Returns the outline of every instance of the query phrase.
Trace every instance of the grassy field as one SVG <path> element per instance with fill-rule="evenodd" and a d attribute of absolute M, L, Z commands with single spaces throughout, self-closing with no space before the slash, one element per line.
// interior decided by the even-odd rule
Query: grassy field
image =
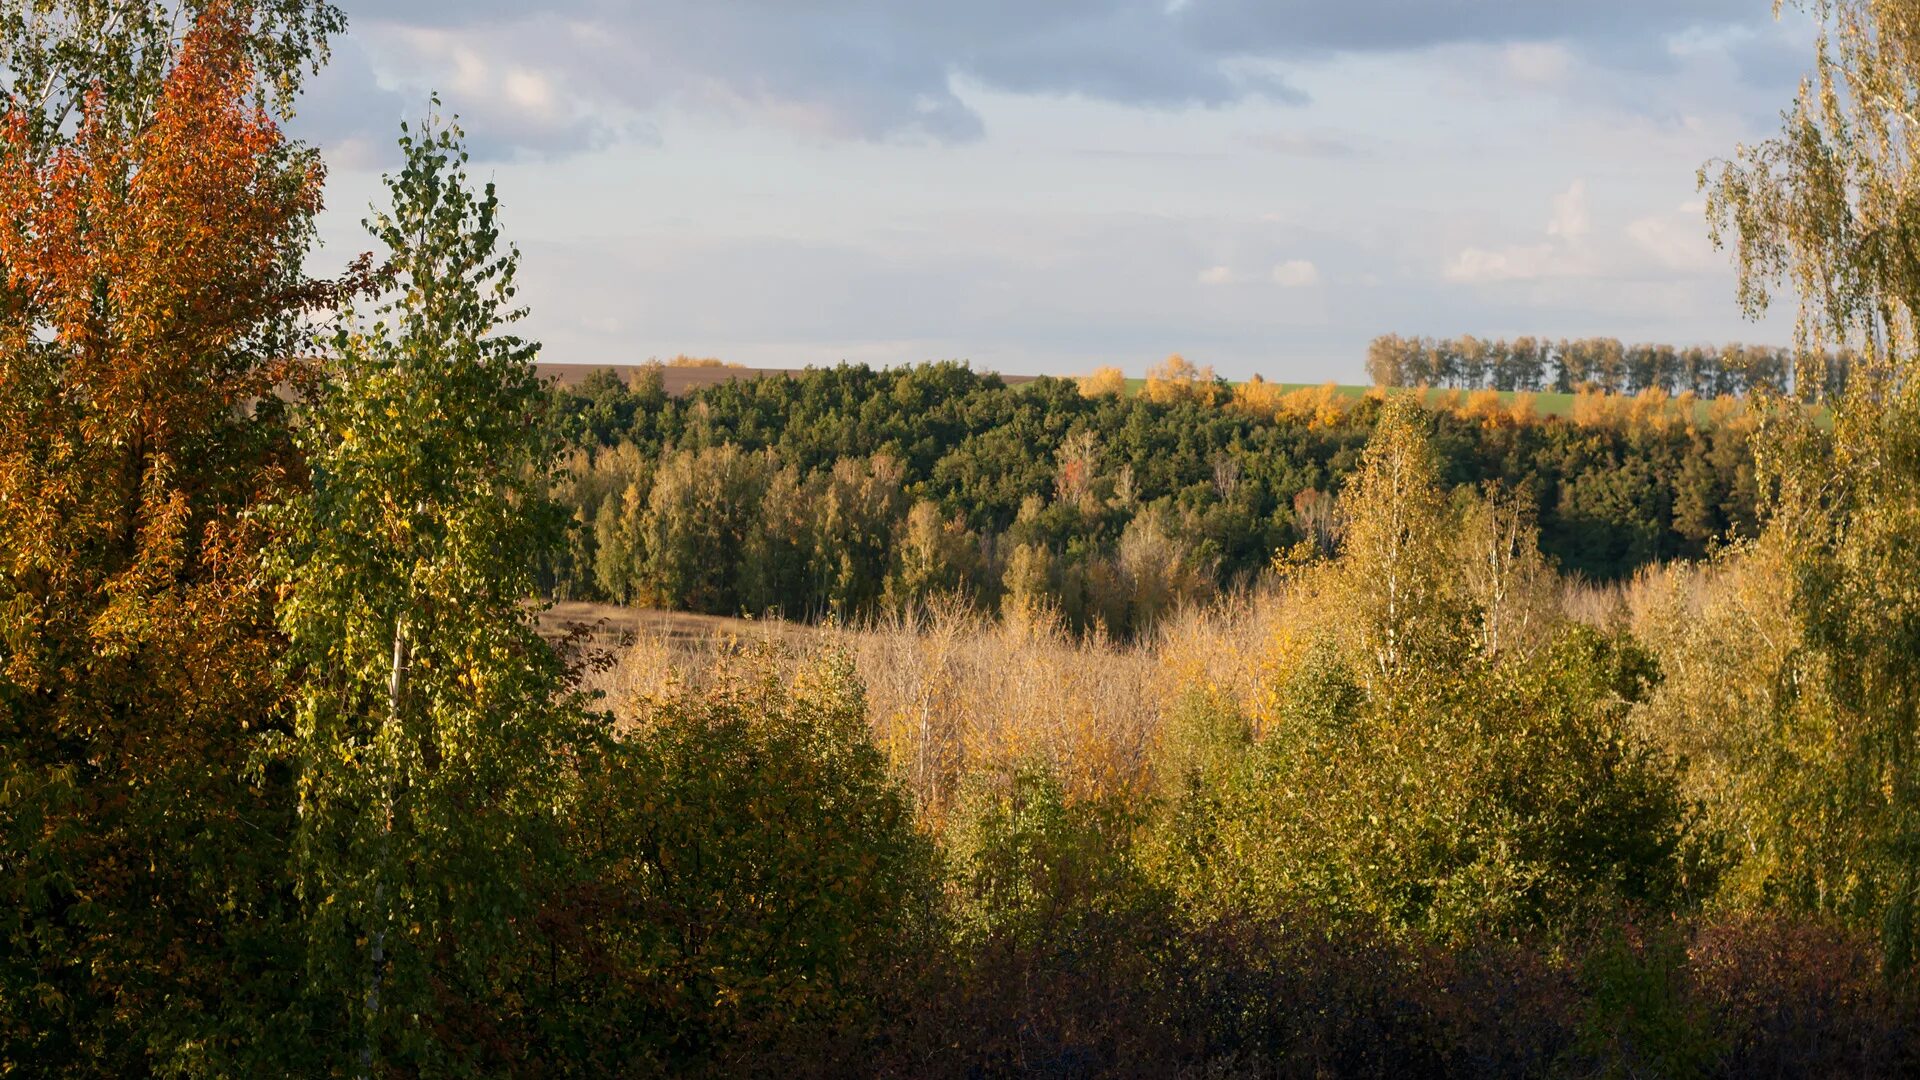
<path fill-rule="evenodd" d="M 729 639 L 745 640 L 803 638 L 817 633 L 809 626 L 777 620 L 752 620 L 579 601 L 558 602 L 539 614 L 542 633 L 557 638 L 584 626 L 588 644 L 601 648 L 618 649 L 642 638 L 699 646 Z"/>

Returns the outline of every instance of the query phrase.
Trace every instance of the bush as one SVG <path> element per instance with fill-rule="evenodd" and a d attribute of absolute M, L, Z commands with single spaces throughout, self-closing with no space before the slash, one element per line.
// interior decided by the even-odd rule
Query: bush
<path fill-rule="evenodd" d="M 1027 761 L 996 780 L 976 778 L 948 831 L 955 958 L 945 977 L 922 986 L 923 996 L 910 1007 L 922 1032 L 949 1048 L 929 1053 L 903 1072 L 919 1076 L 928 1072 L 1091 1075 L 1133 1067 L 1143 1037 L 1157 1024 L 1159 980 L 1175 924 L 1167 897 L 1141 873 L 1132 845 L 1140 813 L 1120 797 L 1072 798 L 1061 778 L 1044 764 Z"/>
<path fill-rule="evenodd" d="M 1135 862 L 1132 841 L 1140 815 L 1119 798 L 1070 801 L 1064 783 L 1045 762 L 1031 761 L 1017 765 L 1003 781 L 976 780 L 947 834 L 954 886 L 956 926 L 962 944 L 988 944 L 1061 951 L 1074 949 L 1078 940 L 1102 923 L 1116 921 L 1155 906 L 1157 901 Z"/>
<path fill-rule="evenodd" d="M 1686 946 L 1676 927 L 1655 925 L 1650 928 L 1635 926 L 1609 927 L 1584 958 L 1580 973 L 1587 1000 L 1577 1048 L 1569 1056 L 1597 1065 L 1599 1073 L 1611 1077 L 1651 1075 L 1679 1079 L 1702 1076 L 1720 1054 L 1708 1017 L 1689 991 Z"/>
<path fill-rule="evenodd" d="M 898 964 L 926 952 L 927 915 L 934 910 L 932 846 L 916 831 L 910 798 L 892 779 L 866 731 L 863 695 L 845 660 L 831 657 L 804 667 L 790 683 L 773 674 L 781 665 L 761 655 L 718 677 L 712 687 L 642 704 L 640 727 L 614 742 L 588 770 L 575 828 L 584 863 L 581 882 L 558 898 L 548 916 L 562 958 L 555 962 L 565 1042 L 580 1051 L 583 1073 L 642 1068 L 724 1072 L 789 1056 L 833 1056 L 819 1041 L 855 1038 L 873 1018 L 871 1004 Z"/>
<path fill-rule="evenodd" d="M 1540 657 L 1523 664 L 1475 665 L 1451 678 L 1431 678 L 1421 693 L 1369 697 L 1336 655 L 1316 654 L 1282 685 L 1278 721 L 1212 784 L 1191 785 L 1177 799 L 1164 848 L 1188 854 L 1170 863 L 1174 887 L 1199 911 L 1264 915 L 1295 909 L 1315 910 L 1331 920 L 1450 941 L 1568 927 L 1623 900 L 1667 907 L 1681 900 L 1680 845 L 1688 821 L 1670 768 L 1625 731 L 1625 711 L 1642 678 L 1637 650 L 1584 629 L 1573 629 Z"/>

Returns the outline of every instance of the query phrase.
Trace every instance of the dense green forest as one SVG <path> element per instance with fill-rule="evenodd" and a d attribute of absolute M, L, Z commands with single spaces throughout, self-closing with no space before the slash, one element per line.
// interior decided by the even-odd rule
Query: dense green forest
<path fill-rule="evenodd" d="M 1306 542 L 1331 551 L 1341 523 L 1338 502 L 1380 412 L 1380 399 L 1331 401 L 1315 412 L 1256 406 L 1217 383 L 1208 394 L 1086 393 L 1074 379 L 1044 378 L 1014 387 L 955 363 L 878 370 L 850 366 L 720 384 L 675 400 L 661 391 L 659 370 L 641 369 L 630 385 L 610 370 L 555 393 L 553 423 L 569 452 L 556 494 L 576 522 L 569 548 L 545 570 L 553 594 L 730 614 L 863 617 L 920 604 L 935 593 L 962 591 L 991 609 L 1010 593 L 1059 605 L 1073 625 L 1124 634 L 1143 629 L 1172 602 L 1203 599 L 1256 579 L 1279 553 Z M 1444 484 L 1463 493 L 1504 491 L 1539 524 L 1541 548 L 1562 571 L 1597 581 L 1620 580 L 1651 564 L 1706 555 L 1717 542 L 1753 536 L 1758 516 L 1750 421 L 1620 417 L 1607 422 L 1481 413 L 1464 407 L 1437 409 L 1435 440 Z M 739 560 L 713 560 L 716 551 L 741 552 Z"/>
<path fill-rule="evenodd" d="M 1895 121 L 1920 102 L 1920 25 L 1890 0 L 1815 7 L 1832 34 L 1819 64 L 1860 94 L 1803 93 L 1787 137 L 1745 150 L 1709 174 L 1709 214 L 1740 254 L 1747 304 L 1791 285 L 1809 354 L 1850 341 L 1860 360 L 1828 414 L 1761 390 L 1700 427 L 1652 394 L 1536 423 L 1488 392 L 1447 405 L 1217 384 L 1170 363 L 1137 400 L 1057 380 L 1014 391 L 952 364 L 739 383 L 679 401 L 605 382 L 560 397 L 538 380 L 501 195 L 472 177 L 463 132 L 429 104 L 365 223 L 372 252 L 332 279 L 309 278 L 323 163 L 279 126 L 345 20 L 320 0 L 146 5 L 49 0 L 0 20 L 0 300 L 0 1074 L 55 1077 L 412 1076 L 1912 1076 L 1920 1067 L 1920 265 L 1901 228 L 1920 165 L 1920 131 Z M 732 640 L 637 639 L 614 652 L 540 615 L 546 588 L 589 580 L 596 589 L 716 610 L 840 610 L 839 627 L 760 621 Z"/>

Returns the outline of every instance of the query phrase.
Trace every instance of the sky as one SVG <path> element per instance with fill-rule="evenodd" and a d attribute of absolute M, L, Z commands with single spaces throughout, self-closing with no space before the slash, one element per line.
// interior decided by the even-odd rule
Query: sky
<path fill-rule="evenodd" d="M 1073 374 L 1112 364 L 1136 375 L 1174 351 L 1231 378 L 1360 381 L 1366 343 L 1377 334 L 1605 336 L 1660 342 L 1787 341 L 1786 315 L 1755 326 L 1736 307 L 1730 257 L 1709 244 L 1696 170 L 1774 132 L 1814 51 L 1804 18 L 1773 19 L 1770 0 L 562 0 L 343 0 L 351 23 L 290 127 L 323 148 L 331 170 L 318 269 L 372 246 L 361 229 L 403 118 L 423 116 L 435 91 L 469 134 L 476 178 L 498 183 L 535 336 L 547 362 L 624 363 L 687 354 L 774 367 L 960 359 L 995 372 Z"/>

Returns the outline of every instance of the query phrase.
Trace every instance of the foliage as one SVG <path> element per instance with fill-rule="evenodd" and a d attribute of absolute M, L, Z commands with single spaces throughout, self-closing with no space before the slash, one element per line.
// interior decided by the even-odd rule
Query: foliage
<path fill-rule="evenodd" d="M 910 799 L 892 779 L 867 730 L 861 689 L 843 660 L 823 658 L 784 681 L 769 656 L 746 653 L 709 688 L 637 702 L 636 725 L 590 766 L 571 824 L 583 871 L 577 886 L 557 898 L 547 916 L 561 949 L 556 1002 L 585 1073 L 649 1068 L 735 1072 L 748 1062 L 799 1049 L 810 1033 L 840 1029 L 852 1037 L 876 1020 L 871 1003 L 891 971 L 928 948 L 935 868 L 930 847 L 916 829 Z"/>
<path fill-rule="evenodd" d="M 5 73 L 9 101 L 21 124 L 20 134 L 40 151 L 65 141 L 68 120 L 84 112 L 94 125 L 126 138 L 148 126 L 166 98 L 166 88 L 187 39 L 209 22 L 224 25 L 232 36 L 233 60 L 245 68 L 244 87 L 287 115 L 305 75 L 318 69 L 328 56 L 329 39 L 345 30 L 345 15 L 328 0 L 182 0 L 170 3 L 145 3 L 134 0 L 35 0 L 8 4 L 0 14 L 0 67 Z"/>
<path fill-rule="evenodd" d="M 341 17 L 313 0 L 158 5 L 41 1 L 0 12 L 0 64 L 10 81 L 0 178 L 0 1072 L 42 1075 L 1380 1075 L 1911 1075 L 1920 1064 L 1920 995 L 1911 976 L 1920 862 L 1919 381 L 1905 220 L 1917 49 L 1904 1 L 1813 0 L 1829 36 L 1785 137 L 1723 168 L 1710 208 L 1739 241 L 1750 303 L 1789 277 L 1806 300 L 1799 371 L 1767 351 L 1671 352 L 1610 342 L 1376 342 L 1377 372 L 1463 386 L 1595 383 L 1640 396 L 1583 392 L 1564 421 L 1487 391 L 1433 398 L 1226 383 L 1174 356 L 1132 397 L 1114 371 L 1012 387 L 954 364 L 732 380 L 672 400 L 658 366 L 552 393 L 536 380 L 493 190 L 471 191 L 457 129 L 407 130 L 390 208 L 369 222 L 387 265 L 332 285 L 302 277 L 321 173 L 273 124 Z M 827 616 L 827 628 L 758 624 L 792 649 L 642 640 L 624 659 L 610 715 L 587 713 L 585 631 L 542 633 L 538 588 L 717 611 Z M 1608 589 L 1557 572 L 1613 578 L 1676 556 L 1708 557 Z M 1686 391 L 1755 394 L 1699 421 Z M 1838 399 L 1830 429 L 1775 389 Z"/>
<path fill-rule="evenodd" d="M 1768 822 L 1758 846 L 1774 854 L 1768 886 L 1778 901 L 1795 909 L 1822 911 L 1880 929 L 1890 970 L 1909 970 L 1920 954 L 1920 623 L 1920 414 L 1920 320 L 1920 266 L 1907 239 L 1920 134 L 1912 121 L 1920 95 L 1920 46 L 1912 4 L 1901 0 L 1813 0 L 1805 6 L 1821 27 L 1816 73 L 1802 87 L 1780 135 L 1701 175 L 1717 239 L 1733 239 L 1741 272 L 1740 299 L 1750 314 L 1763 311 L 1783 284 L 1799 297 L 1798 338 L 1810 355 L 1832 345 L 1863 352 L 1828 434 L 1785 411 L 1769 435 L 1761 464 L 1773 511 L 1762 543 L 1780 562 L 1795 600 L 1793 619 L 1801 646 L 1773 716 L 1773 738 L 1739 766 L 1760 773 Z"/>
<path fill-rule="evenodd" d="M 347 312 L 297 432 L 312 481 L 276 515 L 285 539 L 275 561 L 282 589 L 277 611 L 297 685 L 296 728 L 285 747 L 299 786 L 294 882 L 308 922 L 309 986 L 321 1024 L 343 1018 L 360 1067 L 432 1060 L 438 997 L 484 999 L 493 993 L 497 961 L 525 945 L 515 921 L 530 916 L 559 845 L 555 816 L 580 735 L 559 662 L 537 635 L 527 607 L 534 555 L 556 536 L 557 518 L 542 501 L 549 450 L 537 416 L 544 399 L 531 366 L 535 347 L 509 335 L 517 254 L 498 248 L 498 198 L 469 191 L 458 129 L 430 124 L 402 136 L 405 167 L 387 179 L 393 205 L 368 223 L 387 251 L 391 287 L 368 320 Z"/>
<path fill-rule="evenodd" d="M 1366 367 L 1377 387 L 1452 387 L 1470 390 L 1581 392 L 1590 389 L 1609 396 L 1648 394 L 1711 398 L 1767 391 L 1782 393 L 1792 391 L 1810 401 L 1839 397 L 1859 357 L 1847 350 L 1822 355 L 1818 364 L 1797 364 L 1793 350 L 1736 344 L 1678 347 L 1662 344 L 1624 345 L 1614 338 L 1553 341 L 1531 337 L 1490 342 L 1468 335 L 1455 339 L 1410 338 L 1389 334 L 1375 338 L 1369 345 Z"/>
<path fill-rule="evenodd" d="M 289 149 L 271 119 L 245 101 L 256 79 L 245 44 L 257 27 L 218 13 L 196 20 L 184 41 L 149 59 L 159 85 L 148 123 L 125 127 L 110 93 L 77 100 L 78 128 L 69 141 L 46 140 L 34 104 L 11 99 L 0 149 L 0 261 L 7 269 L 0 341 L 0 843 L 0 1064 L 28 1062 L 43 1075 L 244 1068 L 250 1052 L 273 1042 L 292 987 L 287 913 L 277 877 L 292 809 L 282 775 L 242 776 L 254 733 L 286 725 L 269 610 L 258 584 L 261 531 L 248 513 L 282 492 L 288 457 L 279 412 L 266 396 L 285 322 L 318 297 L 297 268 L 320 193 L 318 167 Z M 98 78 L 81 39 L 26 39 L 18 4 L 2 30 L 10 70 L 35 48 L 58 52 L 58 69 Z"/>
<path fill-rule="evenodd" d="M 1346 496 L 1348 525 L 1339 558 L 1308 570 L 1300 589 L 1324 615 L 1306 628 L 1308 649 L 1283 677 L 1272 714 L 1237 753 L 1223 753 L 1216 734 L 1255 728 L 1217 720 L 1197 728 L 1205 768 L 1186 766 L 1165 846 L 1167 871 L 1189 904 L 1214 914 L 1314 910 L 1338 922 L 1450 940 L 1568 928 L 1620 902 L 1669 905 L 1680 899 L 1679 846 L 1686 818 L 1672 774 L 1655 751 L 1628 731 L 1626 714 L 1653 674 L 1637 646 L 1548 620 L 1532 632 L 1548 643 L 1531 652 L 1488 650 L 1484 628 L 1497 618 L 1498 588 L 1465 593 L 1448 536 L 1459 531 L 1442 500 L 1423 419 L 1411 404 L 1392 403 Z"/>
<path fill-rule="evenodd" d="M 1378 693 L 1410 678 L 1423 678 L 1457 654 L 1467 626 L 1448 552 L 1451 524 L 1439 485 L 1438 467 L 1420 406 L 1403 397 L 1387 402 L 1357 471 L 1344 490 L 1341 554 L 1329 584 L 1366 684 Z"/>
<path fill-rule="evenodd" d="M 1051 765 L 1040 759 L 1018 763 L 1006 777 L 978 776 L 945 834 L 954 869 L 957 901 L 956 930 L 961 942 L 1022 950 L 1042 949 L 1069 952 L 1084 948 L 1086 936 L 1114 923 L 1134 920 L 1156 901 L 1133 852 L 1132 832 L 1140 824 L 1125 798 L 1073 799 Z"/>
<path fill-rule="evenodd" d="M 755 527 L 758 508 L 772 476 L 765 456 L 745 453 L 730 444 L 669 457 L 659 465 L 637 532 L 641 542 L 630 551 L 644 557 L 644 570 L 634 578 L 642 583 L 638 595 L 676 599 L 698 609 L 733 614 L 741 609 L 738 565 L 714 556 L 721 552 L 744 552 Z M 609 578 L 603 584 L 618 584 L 619 564 L 611 560 L 602 565 Z M 601 509 L 604 516 L 613 506 L 609 502 Z"/>
<path fill-rule="evenodd" d="M 1698 1003 L 1690 1000 L 1685 978 L 1686 943 L 1674 927 L 1611 927 L 1584 957 L 1580 974 L 1590 997 L 1580 1028 L 1579 1055 L 1604 1063 L 1604 1076 L 1654 1075 L 1679 1078 L 1704 1076 L 1723 1050 L 1711 1040 L 1709 1023 Z"/>
<path fill-rule="evenodd" d="M 1081 393 L 1086 397 L 1119 396 L 1125 395 L 1127 387 L 1124 374 L 1118 367 L 1104 366 L 1085 376 L 1079 377 L 1078 382 Z"/>
<path fill-rule="evenodd" d="M 1298 908 L 1320 909 L 1335 919 L 1452 940 L 1568 927 L 1621 901 L 1669 905 L 1680 898 L 1679 842 L 1685 817 L 1671 777 L 1654 754 L 1625 734 L 1619 689 L 1588 674 L 1618 663 L 1605 644 L 1576 633 L 1539 661 L 1426 690 L 1418 699 L 1380 700 L 1363 693 L 1339 667 L 1305 672 L 1279 722 L 1233 764 L 1189 785 L 1169 840 L 1174 878 L 1190 902 L 1221 916 L 1240 909 L 1274 914 Z"/>
<path fill-rule="evenodd" d="M 938 505 L 928 500 L 917 500 L 907 514 L 897 546 L 898 560 L 886 582 L 885 605 L 897 609 L 923 607 L 940 597 L 975 597 L 988 590 L 992 583 L 983 580 L 985 559 L 979 537 L 966 527 L 964 518 L 957 516 L 943 521 Z"/>
<path fill-rule="evenodd" d="M 1069 380 L 1042 379 L 1013 388 L 949 363 L 880 371 L 849 367 L 731 382 L 672 400 L 644 376 L 629 388 L 608 373 L 556 394 L 555 427 L 575 450 L 555 493 L 579 523 L 567 552 L 544 563 L 544 579 L 555 596 L 633 600 L 712 613 L 864 616 L 920 601 L 924 588 L 848 589 L 849 572 L 957 585 L 988 611 L 1022 581 L 1021 601 L 1059 609 L 1072 627 L 1129 636 L 1149 632 L 1174 599 L 1192 600 L 1232 589 L 1265 571 L 1273 553 L 1308 538 L 1324 545 L 1338 526 L 1326 512 L 1353 475 L 1384 405 L 1318 391 L 1279 394 L 1266 384 L 1243 384 L 1230 402 L 1192 393 L 1085 395 Z M 1598 579 L 1616 579 L 1661 559 L 1704 556 L 1723 536 L 1750 536 L 1757 526 L 1750 425 L 1731 418 L 1705 425 L 1675 419 L 1671 409 L 1597 410 L 1586 420 L 1524 418 L 1467 405 L 1435 414 L 1434 464 L 1446 488 L 1498 488 L 1511 519 L 1531 524 L 1549 564 Z M 915 534 L 906 517 L 921 503 L 978 541 L 933 544 L 926 512 Z M 706 544 L 749 545 L 754 555 L 737 566 L 695 559 Z M 1130 545 L 1137 556 L 1156 546 L 1178 558 L 1145 576 L 1127 565 Z M 809 511 L 828 496 L 854 516 L 824 531 Z M 639 526 L 657 484 L 665 484 L 653 533 Z"/>
<path fill-rule="evenodd" d="M 1176 353 L 1148 372 L 1142 393 L 1150 402 L 1169 404 L 1182 401 L 1193 401 L 1202 404 L 1212 404 L 1221 392 L 1218 380 L 1211 367 L 1198 367 Z"/>

